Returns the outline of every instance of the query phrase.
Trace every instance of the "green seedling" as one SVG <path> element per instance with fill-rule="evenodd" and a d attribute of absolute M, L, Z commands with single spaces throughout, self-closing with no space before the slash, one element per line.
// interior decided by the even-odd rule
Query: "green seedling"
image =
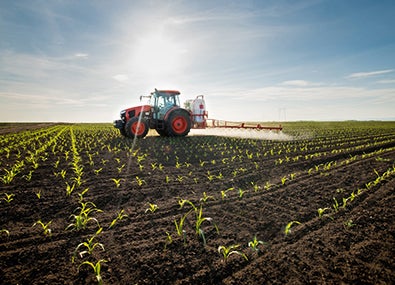
<path fill-rule="evenodd" d="M 186 214 L 181 217 L 179 222 L 178 224 L 176 218 L 174 221 L 176 229 L 176 232 L 178 236 L 183 237 L 184 243 L 185 245 L 186 241 L 186 234 L 183 228 L 184 226 L 185 221 L 186 217 L 194 210 L 190 210 L 190 211 L 186 213 Z"/>
<path fill-rule="evenodd" d="M 126 214 L 124 214 L 124 210 L 123 209 L 119 211 L 116 218 L 112 221 L 109 227 L 110 228 L 114 227 L 116 223 L 126 217 L 128 217 L 128 215 Z"/>
<path fill-rule="evenodd" d="M 146 184 L 145 180 L 144 180 L 140 178 L 138 177 L 140 176 L 135 176 L 135 178 L 137 182 L 138 186 L 143 186 L 141 185 Z"/>
<path fill-rule="evenodd" d="M 202 214 L 202 207 L 201 205 L 199 211 L 196 212 L 196 217 L 195 230 L 196 234 L 202 238 L 204 247 L 206 244 L 206 240 L 204 232 L 201 226 L 204 221 L 212 222 L 212 218 L 208 217 L 203 217 Z M 218 228 L 214 223 L 214 226 L 218 233 Z"/>
<path fill-rule="evenodd" d="M 241 245 L 232 245 L 228 247 L 223 246 L 219 246 L 218 249 L 218 253 L 223 255 L 222 256 L 225 263 L 226 263 L 228 259 L 232 254 L 236 254 L 241 256 L 246 260 L 248 260 L 247 256 L 245 254 L 238 250 L 235 250 Z"/>
<path fill-rule="evenodd" d="M 262 241 L 258 240 L 256 236 L 254 236 L 254 239 L 252 241 L 248 242 L 248 247 L 250 247 L 253 251 L 258 252 L 259 250 L 259 245 L 263 245 L 266 244 Z"/>
<path fill-rule="evenodd" d="M 295 224 L 301 224 L 300 222 L 296 221 L 293 221 L 289 222 L 286 226 L 284 230 L 285 235 L 287 235 L 291 233 L 291 227 Z"/>
<path fill-rule="evenodd" d="M 172 244 L 173 240 L 171 234 L 168 232 L 166 232 L 167 235 L 165 241 L 164 250 L 166 251 L 168 245 Z"/>
<path fill-rule="evenodd" d="M 206 201 L 210 199 L 214 200 L 216 199 L 212 196 L 206 194 L 208 193 L 204 192 L 203 191 L 203 196 L 204 197 L 200 198 L 200 201 L 205 203 Z"/>
<path fill-rule="evenodd" d="M 50 221 L 46 224 L 45 224 L 40 220 L 39 220 L 33 224 L 33 227 L 37 225 L 40 225 L 41 226 L 43 230 L 43 234 L 46 236 L 50 237 L 52 235 L 51 228 L 50 230 L 49 225 L 53 222 L 51 221 Z"/>
<path fill-rule="evenodd" d="M 121 179 L 117 179 L 113 178 L 111 179 L 115 184 L 117 188 L 119 188 L 121 183 Z"/>
<path fill-rule="evenodd" d="M 352 219 L 350 219 L 348 220 L 344 223 L 344 225 L 346 228 L 350 228 L 356 225 L 354 224 Z"/>
<path fill-rule="evenodd" d="M 35 193 L 38 199 L 41 199 L 42 191 L 40 190 L 42 189 L 38 190 L 39 191 Z"/>
<path fill-rule="evenodd" d="M 10 236 L 10 232 L 6 229 L 1 229 L 0 231 L 0 235 L 3 235 L 4 234 L 9 237 Z"/>
<path fill-rule="evenodd" d="M 77 230 L 85 229 L 88 223 L 88 222 L 93 221 L 97 223 L 98 227 L 100 227 L 99 223 L 97 219 L 89 216 L 93 211 L 99 212 L 103 212 L 100 209 L 96 208 L 95 204 L 91 202 L 81 202 L 81 207 L 78 207 L 77 210 L 80 209 L 80 213 L 77 215 L 74 214 L 70 216 L 74 219 L 74 223 L 69 224 L 66 228 L 66 230 L 70 228 Z M 93 206 L 91 207 L 88 206 Z"/>
<path fill-rule="evenodd" d="M 70 196 L 72 192 L 73 192 L 75 188 L 75 184 L 73 183 L 71 186 L 67 181 L 66 183 L 66 196 Z"/>
<path fill-rule="evenodd" d="M 148 203 L 149 206 L 145 211 L 146 214 L 149 210 L 151 213 L 154 213 L 158 208 L 157 204 Z"/>
<path fill-rule="evenodd" d="M 11 193 L 11 194 L 4 193 L 5 197 L 1 198 L 1 200 L 3 200 L 7 202 L 8 203 L 9 203 L 14 199 L 12 198 L 16 195 Z"/>
<path fill-rule="evenodd" d="M 225 190 L 221 190 L 221 197 L 223 201 L 227 196 L 227 192 L 232 191 L 235 189 L 232 187 L 230 188 L 229 188 Z"/>
<path fill-rule="evenodd" d="M 102 228 L 99 228 L 97 232 L 91 237 L 86 240 L 86 241 L 79 244 L 78 245 L 75 250 L 72 259 L 72 263 L 74 263 L 76 255 L 77 255 L 78 251 L 81 247 L 85 247 L 87 249 L 86 250 L 79 252 L 80 259 L 81 257 L 82 259 L 84 255 L 87 254 L 91 255 L 96 247 L 100 247 L 103 251 L 105 250 L 103 244 L 102 244 L 98 242 L 94 242 L 94 239 L 102 232 Z"/>
<path fill-rule="evenodd" d="M 318 216 L 321 218 L 323 215 L 325 211 L 329 210 L 329 208 L 320 208 L 316 211 L 318 212 Z"/>
<path fill-rule="evenodd" d="M 98 263 L 95 264 L 91 262 L 87 261 L 85 261 L 79 265 L 78 270 L 79 270 L 82 265 L 88 265 L 93 269 L 94 273 L 99 285 L 101 285 L 103 282 L 101 275 L 101 263 L 104 263 L 108 261 L 102 259 L 96 262 Z"/>

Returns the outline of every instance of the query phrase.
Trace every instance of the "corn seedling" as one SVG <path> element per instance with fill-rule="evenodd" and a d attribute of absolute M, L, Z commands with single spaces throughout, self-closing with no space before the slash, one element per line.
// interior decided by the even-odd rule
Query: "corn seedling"
<path fill-rule="evenodd" d="M 74 223 L 69 224 L 66 228 L 66 230 L 70 228 L 72 228 L 78 230 L 85 229 L 89 221 L 93 221 L 97 223 L 98 227 L 100 227 L 99 223 L 97 219 L 89 216 L 91 212 L 95 211 L 97 212 L 101 212 L 101 210 L 96 208 L 95 204 L 91 202 L 81 202 L 81 207 L 76 208 L 80 210 L 80 213 L 77 215 L 74 214 L 70 216 L 74 219 Z M 90 208 L 89 205 L 93 205 L 93 208 Z"/>
<path fill-rule="evenodd" d="M 238 192 L 240 200 L 246 192 L 249 192 L 246 190 L 242 190 L 240 187 Z"/>
<path fill-rule="evenodd" d="M 300 222 L 296 221 L 293 221 L 289 222 L 286 226 L 284 230 L 285 235 L 287 235 L 291 233 L 291 227 L 295 224 L 301 224 Z"/>
<path fill-rule="evenodd" d="M 204 221 L 212 222 L 212 218 L 208 217 L 202 217 L 202 207 L 201 205 L 199 211 L 196 212 L 196 217 L 195 230 L 196 234 L 202 238 L 204 247 L 206 245 L 206 241 L 203 229 L 202 230 L 201 226 Z M 218 228 L 214 223 L 214 226 L 218 233 Z"/>
<path fill-rule="evenodd" d="M 97 175 L 104 169 L 102 168 L 98 168 L 100 169 L 94 169 L 94 174 Z"/>
<path fill-rule="evenodd" d="M 334 196 L 333 198 L 334 202 L 333 207 L 335 212 L 337 213 L 339 210 L 339 205 L 337 200 Z"/>
<path fill-rule="evenodd" d="M 45 224 L 40 220 L 39 220 L 33 224 L 33 227 L 37 225 L 40 225 L 41 226 L 43 230 L 43 234 L 46 236 L 50 237 L 52 233 L 51 232 L 51 228 L 50 230 L 49 225 L 53 222 L 51 221 L 50 221 L 46 224 Z"/>
<path fill-rule="evenodd" d="M 184 226 L 185 220 L 188 215 L 193 211 L 191 210 L 181 217 L 179 222 L 178 224 L 176 218 L 174 221 L 176 229 L 176 232 L 178 236 L 183 237 L 184 243 L 185 245 L 186 241 L 186 234 L 183 228 Z"/>
<path fill-rule="evenodd" d="M 171 234 L 168 232 L 166 232 L 167 235 L 165 241 L 164 250 L 166 251 L 168 245 L 172 244 L 173 240 Z"/>
<path fill-rule="evenodd" d="M 249 243 L 248 241 L 248 247 L 250 247 L 253 251 L 258 252 L 259 250 L 259 245 L 263 245 L 266 244 L 262 241 L 258 240 L 256 236 L 254 236 L 253 241 L 252 239 Z"/>
<path fill-rule="evenodd" d="M 16 195 L 11 193 L 11 194 L 4 193 L 5 197 L 1 198 L 1 200 L 3 200 L 7 202 L 8 203 L 9 203 L 14 199 L 12 198 Z"/>
<path fill-rule="evenodd" d="M 4 234 L 5 235 L 9 237 L 10 236 L 10 232 L 9 231 L 5 229 L 1 229 L 0 232 L 0 236 Z"/>
<path fill-rule="evenodd" d="M 98 263 L 95 264 L 91 262 L 87 261 L 85 261 L 79 265 L 78 270 L 79 270 L 82 265 L 88 265 L 93 269 L 94 273 L 99 285 L 101 285 L 103 282 L 101 275 L 101 263 L 104 263 L 108 261 L 102 259 L 96 262 Z"/>
<path fill-rule="evenodd" d="M 180 205 L 180 209 L 182 209 L 184 207 L 185 203 L 189 204 L 193 209 L 196 213 L 197 212 L 197 208 L 194 204 L 194 203 L 189 200 L 184 199 L 180 199 L 179 201 L 178 199 L 178 204 Z"/>
<path fill-rule="evenodd" d="M 344 224 L 344 225 L 346 228 L 350 228 L 356 225 L 354 224 L 352 219 L 349 220 L 347 220 Z"/>
<path fill-rule="evenodd" d="M 221 190 L 221 197 L 223 201 L 227 196 L 227 192 L 232 191 L 235 189 L 232 187 L 230 188 L 229 188 L 226 190 Z"/>
<path fill-rule="evenodd" d="M 67 181 L 66 183 L 66 196 L 70 196 L 72 192 L 73 192 L 75 188 L 75 184 L 73 183 L 71 186 Z"/>
<path fill-rule="evenodd" d="M 321 218 L 325 211 L 329 210 L 329 208 L 320 208 L 316 211 L 318 212 L 318 216 Z"/>
<path fill-rule="evenodd" d="M 153 204 L 148 202 L 149 207 L 145 210 L 145 214 L 146 213 L 149 211 L 152 213 L 154 213 L 158 208 L 157 204 Z"/>
<path fill-rule="evenodd" d="M 128 217 L 128 215 L 126 214 L 124 214 L 124 210 L 123 209 L 119 211 L 116 218 L 112 221 L 109 227 L 110 228 L 114 227 L 116 223 L 126 217 Z"/>
<path fill-rule="evenodd" d="M 119 188 L 121 183 L 121 179 L 117 179 L 113 178 L 111 179 L 115 184 L 117 188 Z"/>
<path fill-rule="evenodd" d="M 138 177 L 140 176 L 135 176 L 135 178 L 137 182 L 138 186 L 143 186 L 141 185 L 146 184 L 145 180 L 144 180 L 140 178 Z"/>
<path fill-rule="evenodd" d="M 214 200 L 216 199 L 212 196 L 206 194 L 208 193 L 204 192 L 203 191 L 203 196 L 204 197 L 200 198 L 200 201 L 204 203 L 208 201 L 207 200 L 211 199 Z"/>
<path fill-rule="evenodd" d="M 38 199 L 41 199 L 41 195 L 42 195 L 41 189 L 36 192 L 35 193 Z"/>
<path fill-rule="evenodd" d="M 84 255 L 87 254 L 91 255 L 96 247 L 100 247 L 103 251 L 105 250 L 103 244 L 102 244 L 98 242 L 94 242 L 94 239 L 102 232 L 102 228 L 99 228 L 95 234 L 91 237 L 86 240 L 86 241 L 79 244 L 78 245 L 75 250 L 72 259 L 72 263 L 74 263 L 77 253 L 79 254 L 80 258 L 83 258 Z M 85 247 L 87 249 L 86 250 L 79 252 L 78 252 L 81 247 Z"/>
<path fill-rule="evenodd" d="M 245 254 L 238 250 L 237 249 L 241 245 L 232 245 L 228 247 L 222 246 L 222 245 L 218 247 L 218 253 L 223 255 L 222 256 L 225 263 L 226 263 L 228 259 L 232 254 L 236 254 L 241 256 L 246 260 L 248 260 L 247 256 Z"/>
<path fill-rule="evenodd" d="M 274 184 L 271 184 L 268 180 L 265 184 L 264 188 L 265 190 L 269 190 L 273 185 Z"/>

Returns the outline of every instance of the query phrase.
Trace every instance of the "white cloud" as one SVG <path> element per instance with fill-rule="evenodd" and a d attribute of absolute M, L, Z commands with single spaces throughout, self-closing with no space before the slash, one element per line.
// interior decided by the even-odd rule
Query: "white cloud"
<path fill-rule="evenodd" d="M 377 83 L 384 84 L 394 84 L 395 83 L 395 79 L 390 79 L 386 80 L 381 80 L 377 81 Z"/>
<path fill-rule="evenodd" d="M 315 86 L 320 84 L 316 83 L 313 83 L 308 81 L 302 80 L 288 80 L 290 81 L 285 81 L 280 84 L 284 85 L 291 86 L 305 87 L 310 86 Z"/>
<path fill-rule="evenodd" d="M 118 74 L 111 77 L 117 81 L 121 82 L 125 82 L 129 80 L 129 76 L 125 74 Z"/>
<path fill-rule="evenodd" d="M 353 73 L 347 76 L 346 77 L 346 78 L 353 79 L 364 78 L 379 75 L 390 73 L 394 71 L 393 69 L 386 69 L 388 70 L 383 70 L 367 72 L 361 72 Z"/>
<path fill-rule="evenodd" d="M 89 55 L 85 53 L 76 53 L 75 52 L 74 57 L 79 58 L 88 58 Z"/>

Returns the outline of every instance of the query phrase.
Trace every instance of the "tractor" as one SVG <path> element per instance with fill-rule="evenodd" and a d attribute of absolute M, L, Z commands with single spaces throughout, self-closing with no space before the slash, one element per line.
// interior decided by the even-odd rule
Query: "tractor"
<path fill-rule="evenodd" d="M 118 129 L 123 136 L 131 138 L 144 138 L 150 129 L 155 129 L 160 136 L 181 137 L 185 136 L 189 133 L 191 128 L 206 128 L 207 113 L 205 109 L 205 104 L 203 95 L 199 95 L 193 100 L 189 100 L 184 104 L 185 108 L 181 108 L 179 98 L 180 92 L 175 90 L 156 90 L 147 96 L 140 96 L 140 101 L 148 96 L 149 104 L 129 108 L 121 111 L 120 114 L 121 119 L 114 121 L 114 127 Z"/>

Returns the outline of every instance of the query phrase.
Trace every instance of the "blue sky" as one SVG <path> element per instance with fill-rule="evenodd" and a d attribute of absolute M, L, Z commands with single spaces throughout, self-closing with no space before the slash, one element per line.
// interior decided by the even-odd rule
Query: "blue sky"
<path fill-rule="evenodd" d="M 210 118 L 239 121 L 352 120 L 395 120 L 395 1 L 321 0 L 209 1 L 174 0 L 168 1 L 43 0 L 14 1 L 0 1 L 0 121 L 111 122 L 119 117 L 120 109 L 140 104 L 138 96 L 150 93 L 154 89 L 180 89 L 182 101 L 204 94 Z"/>

